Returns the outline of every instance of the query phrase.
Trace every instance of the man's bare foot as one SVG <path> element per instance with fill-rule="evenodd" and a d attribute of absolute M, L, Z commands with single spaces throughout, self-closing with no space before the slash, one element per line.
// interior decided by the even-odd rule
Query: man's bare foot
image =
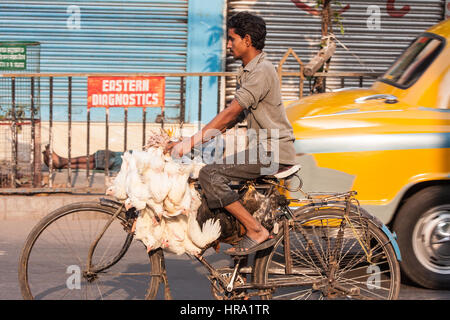
<path fill-rule="evenodd" d="M 255 245 L 260 244 L 269 239 L 270 234 L 269 233 L 267 229 L 261 226 L 260 230 L 256 231 L 249 231 L 248 229 L 245 235 L 249 238 L 252 243 L 252 246 L 257 246 Z M 231 254 L 235 252 L 239 249 L 240 250 L 246 250 L 250 248 L 244 249 L 246 248 L 239 248 L 233 247 L 226 250 L 227 254 Z"/>
<path fill-rule="evenodd" d="M 242 238 L 235 246 L 228 249 L 223 252 L 230 255 L 247 255 L 266 248 L 275 244 L 276 238 L 270 235 L 266 228 L 261 228 L 263 229 L 253 234 L 254 238 L 250 237 L 248 231 Z M 260 239 L 256 241 L 256 237 Z"/>
<path fill-rule="evenodd" d="M 53 168 L 58 169 L 60 169 L 64 167 L 62 163 L 63 162 L 61 157 L 59 156 L 54 152 L 51 154 L 52 158 L 52 164 Z M 46 145 L 45 147 L 45 151 L 42 152 L 44 157 L 44 162 L 50 169 L 50 149 L 49 145 Z"/>
<path fill-rule="evenodd" d="M 269 238 L 269 233 L 267 229 L 261 226 L 261 229 L 257 232 L 253 232 L 249 230 L 247 230 L 246 235 L 250 238 L 258 243 L 262 243 L 263 242 Z"/>

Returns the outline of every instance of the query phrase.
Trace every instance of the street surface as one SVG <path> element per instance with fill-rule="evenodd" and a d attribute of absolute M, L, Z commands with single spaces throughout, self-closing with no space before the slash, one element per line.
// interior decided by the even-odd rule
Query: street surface
<path fill-rule="evenodd" d="M 21 249 L 28 234 L 38 220 L 22 220 L 4 220 L 0 222 L 0 271 L 0 300 L 9 300 L 22 299 L 18 282 L 18 261 Z M 174 299 L 199 300 L 206 300 L 213 299 L 210 293 L 210 286 L 208 281 L 205 276 L 207 272 L 199 262 L 192 260 L 186 255 L 179 256 L 171 255 L 166 255 L 166 265 L 172 293 Z M 405 300 L 450 300 L 450 290 L 446 291 L 438 291 L 425 289 L 409 285 L 403 284 L 400 293 L 400 299 Z M 206 254 L 207 260 L 213 264 L 228 265 L 227 255 L 221 254 L 216 254 L 210 249 Z M 127 267 L 130 270 L 140 270 L 144 266 L 140 266 L 132 259 Z M 132 288 L 132 282 L 128 289 L 128 298 L 135 298 L 134 291 L 138 289 L 145 290 L 145 288 Z M 160 290 L 157 297 L 159 299 L 163 299 L 162 290 Z M 45 255 L 40 259 L 45 260 Z M 70 275 L 64 275 L 66 278 Z"/>

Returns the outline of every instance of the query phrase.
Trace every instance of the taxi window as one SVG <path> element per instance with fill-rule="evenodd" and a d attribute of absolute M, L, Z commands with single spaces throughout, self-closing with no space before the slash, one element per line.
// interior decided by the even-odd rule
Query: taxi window
<path fill-rule="evenodd" d="M 385 74 L 382 79 L 387 82 L 401 88 L 406 88 L 414 84 L 431 64 L 441 51 L 444 45 L 443 41 L 435 36 L 431 35 L 422 35 L 413 42 L 393 65 Z"/>

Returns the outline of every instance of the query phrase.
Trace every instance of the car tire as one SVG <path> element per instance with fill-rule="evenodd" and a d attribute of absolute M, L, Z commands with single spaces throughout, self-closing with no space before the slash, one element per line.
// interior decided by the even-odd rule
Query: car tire
<path fill-rule="evenodd" d="M 450 185 L 435 185 L 423 189 L 412 195 L 402 206 L 399 211 L 394 223 L 393 228 L 397 235 L 402 258 L 401 265 L 402 272 L 413 282 L 426 288 L 435 289 L 450 289 Z"/>

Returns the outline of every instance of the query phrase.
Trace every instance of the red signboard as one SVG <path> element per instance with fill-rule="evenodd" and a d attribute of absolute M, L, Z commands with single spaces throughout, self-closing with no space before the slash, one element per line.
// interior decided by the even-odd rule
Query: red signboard
<path fill-rule="evenodd" d="M 165 99 L 165 77 L 137 76 L 114 76 L 100 77 L 94 76 L 88 78 L 88 88 L 87 107 L 154 107 L 164 107 Z"/>

